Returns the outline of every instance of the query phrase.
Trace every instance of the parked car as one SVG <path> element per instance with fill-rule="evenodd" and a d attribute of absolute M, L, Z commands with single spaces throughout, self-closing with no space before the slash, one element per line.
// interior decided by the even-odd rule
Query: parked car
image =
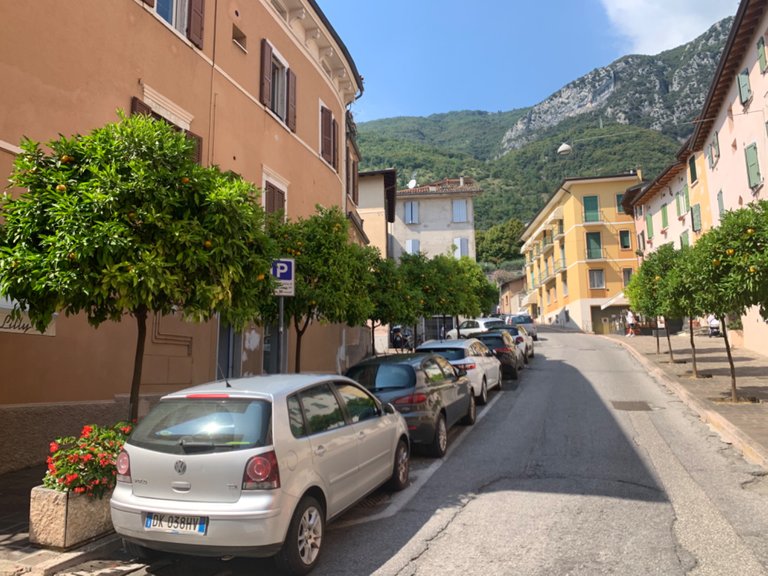
<path fill-rule="evenodd" d="M 532 317 L 528 314 L 515 314 L 507 317 L 505 322 L 509 325 L 515 325 L 524 327 L 532 337 L 534 341 L 538 341 L 537 329 Z"/>
<path fill-rule="evenodd" d="M 475 338 L 451 340 L 440 341 L 430 340 L 417 347 L 416 351 L 436 353 L 442 355 L 453 365 L 467 372 L 471 382 L 474 395 L 478 404 L 486 404 L 488 399 L 488 390 L 497 387 L 501 388 L 502 384 L 500 362 L 486 345 Z"/>
<path fill-rule="evenodd" d="M 453 366 L 442 356 L 424 353 L 381 356 L 365 360 L 349 368 L 345 374 L 359 383 L 385 403 L 390 403 L 403 414 L 408 427 L 411 443 L 427 448 L 431 456 L 442 457 L 447 450 L 447 430 L 456 423 L 474 424 L 476 417 L 476 405 L 470 381 L 465 372 Z"/>
<path fill-rule="evenodd" d="M 501 328 L 497 328 L 493 331 L 503 331 L 509 333 L 514 339 L 516 344 L 523 353 L 525 364 L 528 364 L 529 358 L 533 358 L 535 354 L 534 347 L 534 341 L 532 337 L 523 326 L 518 326 L 508 325 Z"/>
<path fill-rule="evenodd" d="M 323 549 L 326 523 L 387 481 L 393 490 L 402 490 L 408 483 L 410 457 L 408 431 L 404 418 L 392 405 L 384 404 L 353 380 L 337 375 L 292 374 L 242 378 L 196 386 L 164 396 L 137 425 L 117 458 L 117 484 L 111 499 L 111 515 L 115 531 L 123 538 L 128 551 L 142 558 L 151 557 L 154 551 L 206 556 L 273 556 L 285 573 L 305 574 L 316 566 Z"/>
<path fill-rule="evenodd" d="M 504 326 L 504 320 L 494 317 L 481 318 L 468 319 L 461 322 L 458 327 L 458 330 L 454 328 L 446 332 L 445 338 L 448 339 L 466 338 L 476 333 L 486 331 L 496 327 Z"/>
<path fill-rule="evenodd" d="M 493 331 L 474 334 L 474 337 L 481 341 L 492 350 L 501 363 L 502 377 L 503 380 L 518 380 L 520 371 L 524 368 L 526 361 L 523 349 L 515 342 L 515 338 L 506 330 Z"/>

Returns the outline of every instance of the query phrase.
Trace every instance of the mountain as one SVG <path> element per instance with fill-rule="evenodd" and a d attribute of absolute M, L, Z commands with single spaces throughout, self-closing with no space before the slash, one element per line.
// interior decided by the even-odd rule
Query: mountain
<path fill-rule="evenodd" d="M 617 174 L 631 170 L 642 170 L 644 179 L 652 179 L 673 161 L 677 150 L 693 129 L 692 121 L 700 111 L 732 23 L 731 17 L 716 24 L 698 38 L 684 45 L 653 56 L 629 55 L 571 82 L 537 105 L 505 112 L 462 111 L 419 117 L 397 117 L 358 124 L 358 142 L 362 155 L 361 171 L 396 167 L 400 188 L 413 178 L 421 183 L 461 175 L 474 177 L 485 191 L 476 201 L 476 225 L 479 230 L 513 217 L 526 222 L 537 212 L 564 177 Z M 574 144 L 574 155 L 560 158 L 555 152 L 562 141 Z"/>

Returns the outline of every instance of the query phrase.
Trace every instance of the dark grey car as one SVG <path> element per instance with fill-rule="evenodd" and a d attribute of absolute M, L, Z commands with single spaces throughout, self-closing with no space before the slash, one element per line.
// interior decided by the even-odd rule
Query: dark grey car
<path fill-rule="evenodd" d="M 355 380 L 385 403 L 392 403 L 406 420 L 412 444 L 426 447 L 429 453 L 436 457 L 443 457 L 447 448 L 447 430 L 456 423 L 474 424 L 476 417 L 476 405 L 470 382 L 465 372 L 458 370 L 443 357 L 435 354 L 414 353 L 383 356 L 368 359 L 353 366 L 346 371 L 345 375 Z"/>

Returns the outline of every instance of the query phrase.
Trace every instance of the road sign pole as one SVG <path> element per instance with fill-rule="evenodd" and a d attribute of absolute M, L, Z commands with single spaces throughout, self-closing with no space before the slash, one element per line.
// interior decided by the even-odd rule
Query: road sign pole
<path fill-rule="evenodd" d="M 278 373 L 287 373 L 287 359 L 284 350 L 285 350 L 284 341 L 284 296 L 279 296 L 279 320 L 277 344 L 277 365 Z"/>

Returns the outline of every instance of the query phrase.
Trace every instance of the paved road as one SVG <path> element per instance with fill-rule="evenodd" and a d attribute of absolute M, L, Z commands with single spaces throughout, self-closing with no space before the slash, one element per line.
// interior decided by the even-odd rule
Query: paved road
<path fill-rule="evenodd" d="M 574 333 L 543 333 L 536 354 L 518 389 L 495 394 L 474 427 L 453 435 L 449 454 L 441 461 L 416 459 L 410 488 L 393 498 L 380 494 L 331 525 L 317 576 L 376 575 L 603 575 L 752 575 L 765 574 L 768 558 L 768 484 L 761 469 L 746 463 L 733 449 L 723 443 L 680 400 L 649 377 L 645 369 L 615 341 Z M 117 556 L 108 562 L 83 564 L 60 574 L 151 574 L 155 575 L 274 574 L 271 561 L 236 559 L 226 562 L 168 556 L 148 568 Z"/>

